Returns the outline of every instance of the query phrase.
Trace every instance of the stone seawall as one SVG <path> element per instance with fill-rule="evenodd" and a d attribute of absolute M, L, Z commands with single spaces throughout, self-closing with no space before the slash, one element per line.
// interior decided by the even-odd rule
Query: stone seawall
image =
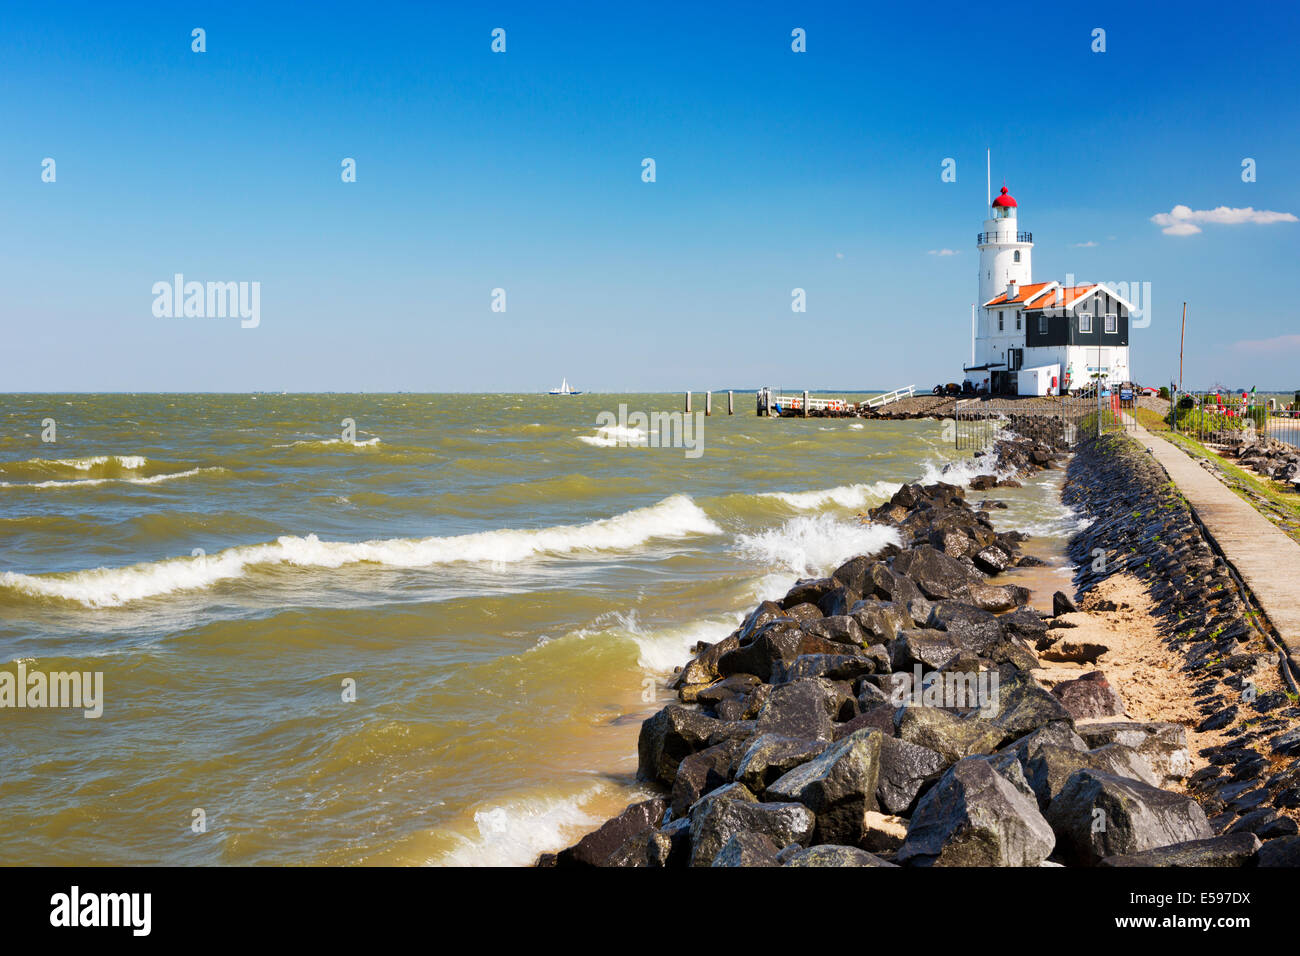
<path fill-rule="evenodd" d="M 574 846 L 538 861 L 551 866 L 828 866 L 1253 865 L 1261 860 L 1261 839 L 1274 837 L 1286 818 L 1275 813 L 1257 829 L 1210 824 L 1204 794 L 1183 793 L 1190 770 L 1186 729 L 1175 723 L 1117 721 L 1112 691 L 1097 673 L 1044 686 L 1038 650 L 1054 646 L 1062 624 L 1027 607 L 1028 591 L 997 579 L 1006 568 L 1025 563 L 1019 532 L 995 529 L 992 508 L 971 506 L 958 486 L 939 484 L 905 486 L 869 518 L 895 529 L 900 543 L 846 562 L 826 578 L 799 581 L 784 597 L 760 603 L 733 634 L 715 645 L 702 645 L 671 683 L 679 699 L 644 722 L 639 739 L 639 775 L 663 795 L 632 805 Z M 1026 472 L 1059 464 L 1058 437 L 1045 433 L 1034 438 L 1004 438 L 992 450 L 999 464 Z M 1087 451 L 1084 466 L 1070 465 L 1077 481 L 1121 461 L 1107 446 Z M 1076 545 L 1120 548 L 1107 536 L 1128 526 L 1099 512 L 1092 538 Z M 1244 751 L 1217 764 L 1238 782 L 1257 779 Z M 1283 837 L 1266 861 L 1287 863 L 1290 837 Z M 1069 596 L 1057 594 L 1058 615 L 1076 611 Z M 1216 583 L 1211 561 L 1192 572 Z M 1228 806 L 1209 802 L 1217 823 Z M 1218 616 L 1206 616 L 1202 627 L 1217 628 Z"/>
<path fill-rule="evenodd" d="M 1113 434 L 1081 446 L 1069 465 L 1062 499 L 1092 521 L 1072 539 L 1068 551 L 1078 566 L 1076 581 L 1081 596 L 1114 575 L 1128 573 L 1144 583 L 1154 603 L 1162 642 L 1182 660 L 1181 673 L 1190 685 L 1202 719 L 1194 729 L 1221 732 L 1225 742 L 1199 753 L 1209 764 L 1192 774 L 1186 786 L 1208 815 L 1216 834 L 1253 833 L 1265 841 L 1262 860 L 1289 865 L 1300 863 L 1296 820 L 1300 799 L 1300 699 L 1278 651 L 1251 606 L 1249 596 L 1229 566 L 1206 539 L 1191 510 L 1161 466 L 1133 439 Z"/>

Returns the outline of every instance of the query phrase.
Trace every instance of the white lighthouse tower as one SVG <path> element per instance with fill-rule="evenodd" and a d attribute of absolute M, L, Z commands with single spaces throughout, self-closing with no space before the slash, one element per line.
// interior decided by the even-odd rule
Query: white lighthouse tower
<path fill-rule="evenodd" d="M 991 202 L 991 218 L 984 221 L 984 231 L 979 234 L 977 243 L 980 254 L 979 299 L 981 306 L 1007 290 L 1009 283 L 1014 282 L 1018 287 L 1031 283 L 1032 234 L 1018 231 L 1017 204 L 1004 185 L 998 197 Z M 989 318 L 985 309 L 983 319 Z"/>
<path fill-rule="evenodd" d="M 1017 203 L 1005 186 L 990 205 L 990 214 L 977 238 L 979 253 L 979 295 L 972 363 L 965 376 L 971 387 L 997 391 L 1007 390 L 1012 385 L 1008 376 L 1019 368 L 1025 342 L 1024 320 L 1021 312 L 1008 313 L 987 307 L 989 302 L 1005 294 L 1015 299 L 1020 289 L 1032 283 L 1032 234 L 1018 230 Z"/>

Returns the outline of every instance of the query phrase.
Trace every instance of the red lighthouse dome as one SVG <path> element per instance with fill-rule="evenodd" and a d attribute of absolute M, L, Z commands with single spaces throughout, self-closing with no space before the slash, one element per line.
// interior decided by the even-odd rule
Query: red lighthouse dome
<path fill-rule="evenodd" d="M 1017 202 L 1008 192 L 1007 187 L 1003 186 L 1000 191 L 1000 195 L 992 201 L 992 207 L 996 208 L 1001 207 L 1017 207 Z"/>

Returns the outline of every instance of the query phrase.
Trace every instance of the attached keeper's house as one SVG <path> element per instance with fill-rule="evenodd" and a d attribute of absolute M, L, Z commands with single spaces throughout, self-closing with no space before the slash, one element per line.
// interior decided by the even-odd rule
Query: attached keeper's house
<path fill-rule="evenodd" d="M 1099 381 L 1114 384 L 1131 381 L 1129 358 L 1129 323 L 1132 306 L 1108 287 L 1097 284 L 1067 286 L 1059 282 L 1032 282 L 1032 234 L 1018 230 L 1016 201 L 1003 186 L 976 241 L 980 254 L 980 305 L 975 316 L 973 363 L 964 369 L 967 387 L 997 394 L 1046 395 L 1077 391 Z"/>

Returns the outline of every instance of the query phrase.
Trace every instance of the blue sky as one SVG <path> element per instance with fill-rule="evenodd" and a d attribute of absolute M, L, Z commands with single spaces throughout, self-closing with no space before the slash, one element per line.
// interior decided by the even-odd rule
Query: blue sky
<path fill-rule="evenodd" d="M 1186 382 L 1300 387 L 1300 325 L 1291 286 L 1300 256 L 1300 223 L 1201 223 L 1197 234 L 1169 236 L 1150 218 L 1178 206 L 1300 212 L 1300 14 L 1291 6 L 1258 4 L 1234 13 L 1201 2 L 1138 10 L 1128 4 L 912 5 L 882 13 L 861 4 L 596 5 L 274 4 L 10 5 L 0 31 L 0 316 L 0 390 L 541 390 L 565 377 L 592 391 L 748 387 L 881 387 L 955 379 L 969 351 L 969 308 L 977 293 L 975 237 L 985 216 L 984 148 L 992 147 L 994 191 L 1005 179 L 1035 240 L 1034 277 L 1152 283 L 1152 327 L 1133 333 L 1133 368 L 1142 380 L 1163 384 L 1176 374 L 1180 304 L 1188 301 Z M 236 319 L 154 317 L 152 285 L 180 273 L 188 280 L 261 282 L 261 325 L 245 330 Z M 807 313 L 791 313 L 791 289 L 806 289 Z M 342 158 L 357 160 L 357 182 L 340 181 Z M 192 28 L 206 29 L 207 53 L 191 52 Z M 807 53 L 791 52 L 793 28 L 807 31 Z M 506 53 L 491 52 L 491 30 L 506 29 Z M 506 289 L 506 313 L 491 312 L 492 289 Z M 1256 160 L 1257 182 L 1241 181 L 1242 158 Z M 56 159 L 56 182 L 41 182 L 43 158 Z M 657 182 L 642 182 L 642 158 L 655 159 Z M 957 182 L 940 181 L 946 157 L 957 160 Z M 1106 29 L 1106 53 L 1091 52 L 1095 27 Z"/>

